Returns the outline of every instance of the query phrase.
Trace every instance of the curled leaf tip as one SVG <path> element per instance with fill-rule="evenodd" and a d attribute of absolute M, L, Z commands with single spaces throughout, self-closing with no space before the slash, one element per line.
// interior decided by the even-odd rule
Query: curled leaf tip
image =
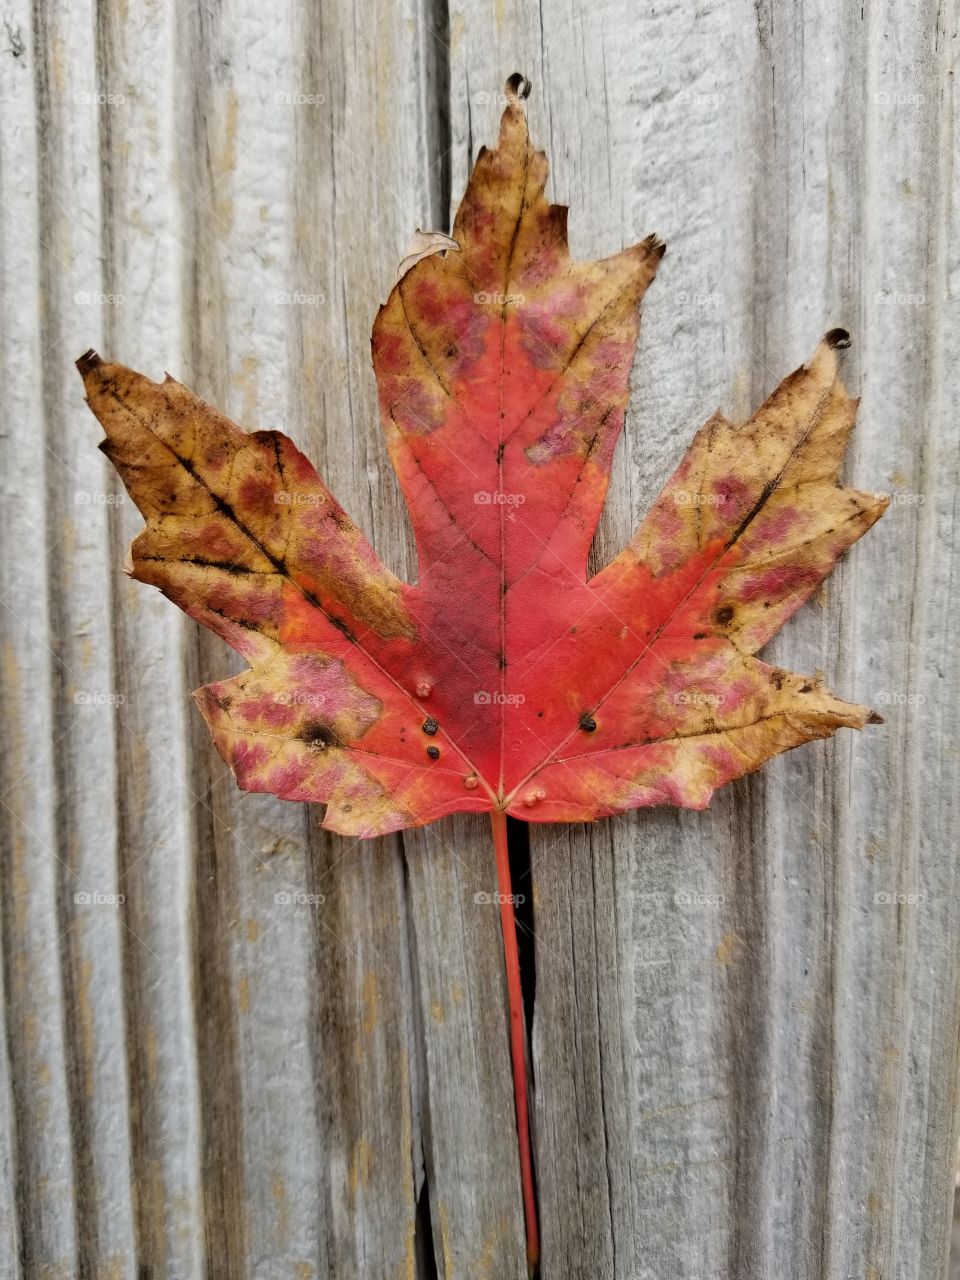
<path fill-rule="evenodd" d="M 76 362 L 76 367 L 83 377 L 103 363 L 103 362 L 96 350 L 91 348 L 78 358 Z"/>
<path fill-rule="evenodd" d="M 840 327 L 836 327 L 829 330 L 824 336 L 824 342 L 833 349 L 844 350 L 849 348 L 851 344 L 851 338 L 848 331 Z"/>
<path fill-rule="evenodd" d="M 521 73 L 515 72 L 507 80 L 505 86 L 505 96 L 512 102 L 524 102 L 529 96 L 532 89 L 532 82 Z"/>

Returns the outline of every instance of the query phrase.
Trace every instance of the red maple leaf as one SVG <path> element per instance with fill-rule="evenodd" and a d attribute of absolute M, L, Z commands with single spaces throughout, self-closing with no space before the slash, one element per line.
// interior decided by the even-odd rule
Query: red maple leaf
<path fill-rule="evenodd" d="M 374 322 L 373 360 L 390 454 L 409 509 L 420 555 L 417 585 L 402 583 L 385 566 L 292 441 L 276 431 L 246 433 L 170 377 L 160 384 L 89 353 L 78 361 L 91 407 L 108 435 L 103 447 L 147 521 L 132 548 L 132 576 L 151 584 L 242 653 L 250 669 L 195 694 L 218 749 L 244 788 L 327 805 L 324 824 L 340 834 L 374 836 L 464 810 L 493 813 L 502 887 L 509 892 L 504 813 L 535 821 L 584 821 L 655 803 L 704 808 L 717 787 L 789 748 L 874 718 L 868 709 L 840 701 L 816 680 L 770 667 L 754 656 L 883 511 L 886 500 L 839 485 L 838 473 L 857 407 L 838 380 L 836 351 L 848 338 L 835 329 L 745 424 L 710 418 L 624 552 L 590 580 L 585 569 L 623 422 L 642 299 L 664 252 L 655 236 L 602 262 L 572 263 L 566 239 L 566 209 L 545 201 L 546 158 L 531 147 L 515 76 L 495 150 L 481 150 L 452 231 L 458 249 L 421 257 L 399 280 Z M 514 1064 L 522 1077 L 522 1026 L 514 1025 Z M 528 1230 L 535 1232 L 527 1152 Z M 522 1147 L 527 1123 L 517 1085 Z"/>

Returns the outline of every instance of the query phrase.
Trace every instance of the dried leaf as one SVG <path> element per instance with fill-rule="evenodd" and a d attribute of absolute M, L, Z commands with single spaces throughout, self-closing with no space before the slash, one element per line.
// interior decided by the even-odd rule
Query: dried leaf
<path fill-rule="evenodd" d="M 833 330 L 746 424 L 715 415 L 697 434 L 684 460 L 625 551 L 589 581 L 585 569 L 624 415 L 642 297 L 664 252 L 655 236 L 599 263 L 569 260 L 565 209 L 545 202 L 546 159 L 529 144 L 519 79 L 511 82 L 497 149 L 481 151 L 452 231 L 459 253 L 428 253 L 404 272 L 374 322 L 373 354 L 385 431 L 419 545 L 419 581 L 412 587 L 390 573 L 296 447 L 279 432 L 245 433 L 170 377 L 160 384 L 89 353 L 78 361 L 91 407 L 108 433 L 103 446 L 147 521 L 132 549 L 133 571 L 239 650 L 251 669 L 196 693 L 219 750 L 244 788 L 327 805 L 326 827 L 362 837 L 431 821 L 456 810 L 502 811 L 536 821 L 584 821 L 659 802 L 702 809 L 717 788 L 792 746 L 876 719 L 866 708 L 840 701 L 817 680 L 775 669 L 754 656 L 884 510 L 886 499 L 839 485 L 839 468 L 857 408 L 839 381 L 837 353 L 847 335 Z"/>

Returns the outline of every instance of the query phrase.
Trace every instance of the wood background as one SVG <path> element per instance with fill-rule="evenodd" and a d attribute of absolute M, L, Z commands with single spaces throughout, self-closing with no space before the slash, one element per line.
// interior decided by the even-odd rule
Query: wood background
<path fill-rule="evenodd" d="M 546 1280 L 935 1280 L 947 1270 L 958 1090 L 957 646 L 956 515 L 960 253 L 953 1 L 705 0 L 270 0 L 6 0 L 0 32 L 0 203 L 3 709 L 0 1025 L 0 1278 L 520 1280 L 522 1232 L 497 910 L 473 900 L 494 883 L 487 826 L 463 819 L 364 846 L 324 834 L 308 809 L 235 790 L 188 695 L 231 669 L 228 652 L 120 566 L 140 519 L 103 459 L 72 361 L 89 346 L 157 377 L 167 368 L 246 426 L 284 427 L 307 451 L 392 569 L 411 572 L 410 533 L 380 435 L 369 354 L 369 329 L 414 227 L 446 228 L 478 145 L 495 140 L 504 78 L 517 69 L 532 78 L 531 131 L 551 155 L 551 196 L 569 204 L 573 253 L 601 256 L 656 230 L 670 248 L 645 304 L 632 407 L 595 553 L 598 565 L 620 549 L 692 434 L 717 405 L 742 418 L 837 324 L 853 333 L 844 376 L 863 401 L 846 474 L 862 487 L 895 493 L 895 505 L 767 652 L 886 714 L 886 725 L 797 750 L 721 794 L 705 814 L 647 811 L 588 828 L 533 828 L 528 893 L 535 904 L 534 1111 Z"/>

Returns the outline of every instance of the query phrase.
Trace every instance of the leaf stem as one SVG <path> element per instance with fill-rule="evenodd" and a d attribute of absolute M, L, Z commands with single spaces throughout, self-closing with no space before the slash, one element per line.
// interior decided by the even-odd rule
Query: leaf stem
<path fill-rule="evenodd" d="M 494 808 L 491 815 L 509 1008 L 511 1053 L 521 1180 L 525 1220 L 528 1272 L 532 1277 L 539 1263 L 539 1238 L 528 1110 L 523 1007 L 517 939 L 508 850 L 506 813 L 502 809 Z"/>

